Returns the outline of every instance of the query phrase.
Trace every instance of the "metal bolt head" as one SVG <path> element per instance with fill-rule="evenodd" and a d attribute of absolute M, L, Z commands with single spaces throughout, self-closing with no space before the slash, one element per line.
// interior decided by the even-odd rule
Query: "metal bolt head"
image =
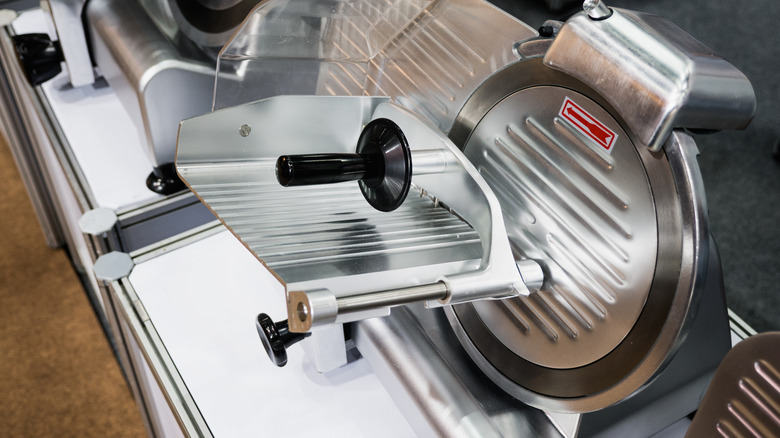
<path fill-rule="evenodd" d="M 247 124 L 243 124 L 239 129 L 239 134 L 243 137 L 247 137 L 251 132 L 251 126 Z"/>
<path fill-rule="evenodd" d="M 112 251 L 99 257 L 94 264 L 93 270 L 97 279 L 103 281 L 115 281 L 130 275 L 134 267 L 134 262 L 128 254 L 122 252 Z"/>
<path fill-rule="evenodd" d="M 307 319 L 309 314 L 309 309 L 307 305 L 303 302 L 299 302 L 297 306 L 297 315 L 300 321 L 305 323 Z"/>
<path fill-rule="evenodd" d="M 118 218 L 114 210 L 107 208 L 97 208 L 84 213 L 78 221 L 79 227 L 83 233 L 94 236 L 99 236 L 112 230 L 112 228 L 118 223 Z"/>

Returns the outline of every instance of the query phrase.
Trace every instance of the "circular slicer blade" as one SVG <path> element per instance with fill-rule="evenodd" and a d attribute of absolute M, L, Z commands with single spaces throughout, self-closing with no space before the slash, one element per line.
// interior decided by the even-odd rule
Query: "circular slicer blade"
<path fill-rule="evenodd" d="M 634 140 L 606 101 L 581 82 L 544 66 L 540 59 L 516 63 L 487 80 L 464 106 L 449 135 L 484 177 L 501 203 L 507 232 L 517 259 L 535 259 L 543 268 L 546 280 L 540 292 L 527 297 L 469 303 L 450 308 L 447 315 L 461 343 L 480 368 L 506 391 L 525 402 L 542 409 L 565 412 L 584 412 L 600 409 L 629 396 L 648 381 L 675 351 L 688 319 L 688 306 L 696 289 L 681 279 L 689 278 L 699 254 L 682 249 L 701 236 L 701 223 L 686 223 L 701 200 L 681 201 L 680 191 L 692 192 L 664 153 L 654 154 Z"/>

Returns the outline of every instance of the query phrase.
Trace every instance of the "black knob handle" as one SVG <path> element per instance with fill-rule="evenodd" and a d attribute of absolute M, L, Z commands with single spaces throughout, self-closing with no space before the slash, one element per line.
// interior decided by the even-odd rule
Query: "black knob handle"
<path fill-rule="evenodd" d="M 284 186 L 294 186 L 331 183 L 357 180 L 365 199 L 376 209 L 382 211 L 393 211 L 403 203 L 411 186 L 412 172 L 411 152 L 405 136 L 400 128 L 392 120 L 379 118 L 372 121 L 366 125 L 359 138 L 355 154 L 328 154 L 288 155 L 279 157 L 276 164 L 276 173 L 279 183 Z"/>
<path fill-rule="evenodd" d="M 266 314 L 262 313 L 258 315 L 256 322 L 256 327 L 266 352 L 273 363 L 280 367 L 285 366 L 287 362 L 287 356 L 286 349 L 310 335 L 310 333 L 297 333 L 289 332 L 288 321 L 286 320 L 276 323 Z"/>
<path fill-rule="evenodd" d="M 309 154 L 307 155 L 287 155 L 279 157 L 276 164 L 276 175 L 280 184 L 285 187 L 292 186 L 323 184 L 368 179 L 382 176 L 384 164 L 381 154 Z"/>
<path fill-rule="evenodd" d="M 32 33 L 28 34 L 17 35 L 12 37 L 16 48 L 16 52 L 25 74 L 31 85 L 36 86 L 54 77 L 62 71 L 60 63 L 64 61 L 64 57 L 59 42 L 51 40 L 47 34 L 43 33 Z"/>

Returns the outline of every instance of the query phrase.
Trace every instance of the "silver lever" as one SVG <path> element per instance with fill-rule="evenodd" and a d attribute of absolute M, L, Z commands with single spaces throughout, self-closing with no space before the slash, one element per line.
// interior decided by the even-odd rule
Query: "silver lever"
<path fill-rule="evenodd" d="M 600 20 L 608 18 L 612 15 L 612 11 L 603 1 L 599 0 L 585 0 L 583 4 L 583 8 L 589 17 L 595 20 Z"/>

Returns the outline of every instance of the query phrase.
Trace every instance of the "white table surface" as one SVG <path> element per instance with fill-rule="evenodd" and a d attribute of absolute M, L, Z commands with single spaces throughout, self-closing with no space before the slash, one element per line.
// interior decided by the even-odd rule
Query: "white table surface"
<path fill-rule="evenodd" d="M 137 128 L 117 97 L 104 81 L 88 86 L 72 88 L 65 68 L 62 73 L 41 86 L 94 196 L 97 206 L 116 210 L 154 201 L 163 197 L 147 189 L 145 181 L 153 167 L 143 148 L 141 140 L 142 130 Z M 16 33 L 49 32 L 44 13 L 38 9 L 21 14 L 12 24 Z"/>
<path fill-rule="evenodd" d="M 415 436 L 413 431 L 365 361 L 361 360 L 327 374 L 318 374 L 304 356 L 303 349 L 298 345 L 288 350 L 289 362 L 283 369 L 273 365 L 265 353 L 254 325 L 257 313 L 265 312 L 276 320 L 286 319 L 283 287 L 231 234 L 224 231 L 137 265 L 129 278 L 190 392 L 215 437 L 252 436 L 279 434 L 290 437 L 398 437 Z"/>

